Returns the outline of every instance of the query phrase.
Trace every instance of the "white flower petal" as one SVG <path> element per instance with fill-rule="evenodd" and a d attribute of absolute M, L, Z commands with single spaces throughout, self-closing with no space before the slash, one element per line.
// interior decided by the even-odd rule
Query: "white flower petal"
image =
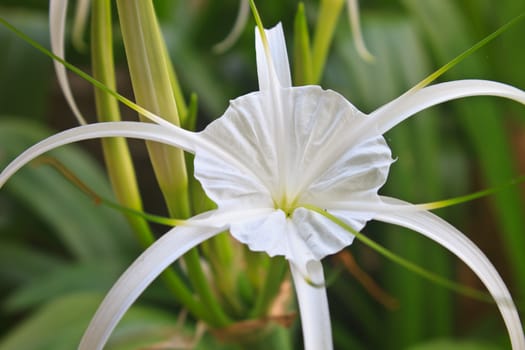
<path fill-rule="evenodd" d="M 525 92 L 509 85 L 497 82 L 484 80 L 458 80 L 429 86 L 414 92 L 409 92 L 392 101 L 370 114 L 370 123 L 373 127 L 374 134 L 382 134 L 409 117 L 427 108 L 450 100 L 472 96 L 497 96 L 507 98 L 525 104 Z M 361 131 L 366 133 L 366 129 Z"/>
<path fill-rule="evenodd" d="M 377 197 L 376 193 L 386 180 L 390 164 L 392 163 L 391 153 L 382 136 L 374 136 L 356 144 L 354 130 L 367 123 L 368 118 L 338 93 L 312 86 L 293 88 L 293 98 L 287 97 L 294 105 L 291 116 L 289 141 L 292 155 L 289 162 L 290 182 L 287 187 L 290 196 L 297 199 L 300 203 L 317 203 L 327 200 L 334 201 L 340 199 L 367 197 L 372 200 Z"/>
<path fill-rule="evenodd" d="M 258 28 L 255 28 L 256 54 L 257 62 L 257 71 L 260 91 L 265 91 L 270 89 L 272 79 L 277 78 L 282 88 L 292 87 L 289 64 L 284 35 L 281 23 L 279 23 L 274 27 L 265 31 L 269 46 L 269 52 L 266 52 L 263 41 L 262 40 Z"/>
<path fill-rule="evenodd" d="M 373 202 L 377 201 L 377 192 L 385 184 L 388 174 L 389 168 L 393 161 L 390 150 L 382 136 L 368 139 L 352 147 L 344 149 L 344 153 L 336 157 L 329 154 L 324 157 L 332 160 L 317 177 L 311 176 L 315 179 L 302 194 L 300 201 L 308 203 L 321 203 L 346 200 L 364 201 Z M 322 157 L 322 148 L 312 156 Z M 305 171 L 304 178 L 311 174 Z M 341 150 L 333 150 L 335 154 Z M 318 162 L 324 162 L 323 158 Z"/>
<path fill-rule="evenodd" d="M 310 248 L 302 233 L 298 228 L 295 222 L 286 217 L 285 213 L 281 210 L 274 210 L 271 214 L 259 217 L 254 220 L 233 223 L 230 227 L 230 231 L 233 237 L 248 246 L 250 250 L 255 251 L 265 252 L 270 256 L 283 256 L 294 264 L 306 277 L 308 263 L 317 259 Z"/>
<path fill-rule="evenodd" d="M 241 220 L 240 216 L 231 224 L 230 229 L 232 236 L 249 247 L 253 251 L 264 251 L 270 256 L 283 256 L 301 270 L 303 275 L 309 276 L 308 267 L 312 261 L 318 261 L 326 256 L 337 252 L 352 243 L 354 237 L 338 225 L 323 216 L 304 208 L 297 208 L 289 218 L 282 210 L 267 209 L 270 213 L 259 210 L 260 214 L 254 211 L 251 219 L 247 217 Z M 364 221 L 350 221 L 349 224 L 359 231 L 364 225 Z"/>
<path fill-rule="evenodd" d="M 102 349 L 116 325 L 128 309 L 153 280 L 167 267 L 190 249 L 225 229 L 226 228 L 189 227 L 183 226 L 172 229 L 159 239 L 142 254 L 124 273 L 108 293 L 97 311 L 83 337 L 79 346 L 78 350 L 89 350 Z"/>
<path fill-rule="evenodd" d="M 264 251 L 270 256 L 281 255 L 290 258 L 290 247 L 287 241 L 288 234 L 287 229 L 288 221 L 284 212 L 280 210 L 273 210 L 270 214 L 262 216 L 254 220 L 232 223 L 230 227 L 230 231 L 233 237 L 245 244 L 253 251 Z"/>
<path fill-rule="evenodd" d="M 264 96 L 259 93 L 254 93 L 240 97 L 233 101 L 223 116 L 207 126 L 202 135 L 230 157 L 218 157 L 203 150 L 197 150 L 195 158 L 195 175 L 200 181 L 208 196 L 220 206 L 236 205 L 240 206 L 253 205 L 273 206 L 272 197 L 272 189 L 277 187 L 277 177 L 272 175 L 276 172 L 279 156 L 274 144 L 275 139 L 265 120 L 270 119 L 267 115 Z"/>
<path fill-rule="evenodd" d="M 21 167 L 42 154 L 57 147 L 71 143 L 90 139 L 106 137 L 128 137 L 160 142 L 192 152 L 195 148 L 197 144 L 202 143 L 199 135 L 182 129 L 167 128 L 151 123 L 129 122 L 109 122 L 107 123 L 99 123 L 86 125 L 70 129 L 54 135 L 39 142 L 22 153 L 5 168 L 0 175 L 0 187 Z"/>
<path fill-rule="evenodd" d="M 332 91 L 326 91 L 316 86 L 308 86 L 283 89 L 279 89 L 280 99 L 286 102 L 278 115 L 271 115 L 274 110 L 267 94 L 262 92 L 248 94 L 233 101 L 223 116 L 209 125 L 201 134 L 229 157 L 218 157 L 198 148 L 195 157 L 195 173 L 209 197 L 222 209 L 275 208 L 275 212 L 267 217 L 232 225 L 232 235 L 255 251 L 265 251 L 271 256 L 282 255 L 303 269 L 309 260 L 318 260 L 351 244 L 353 236 L 320 215 L 298 208 L 303 204 L 312 204 L 325 208 L 358 231 L 374 216 L 373 205 L 381 203 L 376 192 L 385 182 L 392 159 L 390 150 L 381 136 L 376 136 L 355 145 L 349 135 L 355 127 L 365 123 L 367 118 L 340 95 Z M 351 201 L 370 204 L 367 211 L 355 211 L 330 205 L 339 201 Z M 283 142 L 275 134 L 271 119 L 281 119 L 287 137 Z"/>
<path fill-rule="evenodd" d="M 473 270 L 484 284 L 495 300 L 503 317 L 509 333 L 513 349 L 525 349 L 525 340 L 519 316 L 508 290 L 497 271 L 488 259 L 478 247 L 464 235 L 452 226 L 432 213 L 425 211 L 412 212 L 404 210 L 378 212 L 374 219 L 381 221 L 398 225 L 414 230 L 442 245 L 456 255 Z M 402 208 L 411 204 L 395 199 L 383 197 L 385 204 Z"/>
<path fill-rule="evenodd" d="M 318 259 L 313 253 L 308 244 L 314 245 L 318 240 L 314 239 L 309 242 L 303 237 L 306 235 L 311 235 L 311 231 L 301 232 L 296 222 L 286 217 L 285 213 L 281 210 L 274 210 L 271 214 L 259 217 L 253 220 L 248 220 L 241 222 L 232 223 L 230 227 L 230 231 L 233 237 L 248 246 L 250 250 L 265 252 L 270 256 L 283 256 L 294 264 L 305 276 L 308 275 L 307 267 L 310 262 Z"/>
<path fill-rule="evenodd" d="M 65 28 L 68 0 L 50 0 L 49 11 L 50 38 L 51 40 L 51 51 L 57 56 L 63 59 L 65 58 L 64 47 Z M 66 68 L 59 62 L 53 61 L 58 81 L 66 100 L 79 123 L 83 126 L 86 122 L 78 108 L 72 94 L 66 72 Z"/>
<path fill-rule="evenodd" d="M 292 262 L 290 265 L 298 302 L 304 341 L 305 350 L 329 350 L 333 348 L 331 329 L 331 325 L 326 290 L 324 286 L 324 276 L 322 266 L 319 261 L 313 261 L 308 265 L 309 278 L 312 282 L 324 287 L 314 287 L 305 280 L 305 276 L 297 268 Z"/>
<path fill-rule="evenodd" d="M 232 158 L 216 157 L 200 151 L 196 152 L 195 167 L 196 175 L 210 197 L 220 206 L 247 206 L 261 203 L 265 206 L 274 204 L 278 207 L 286 201 L 304 203 L 351 198 L 377 200 L 377 191 L 384 183 L 392 160 L 390 150 L 381 136 L 375 136 L 357 145 L 353 145 L 353 130 L 368 121 L 367 117 L 352 106 L 344 97 L 330 90 L 326 91 L 316 86 L 306 86 L 284 89 L 280 89 L 281 100 L 287 102 L 281 114 L 272 117 L 273 110 L 267 94 L 258 92 L 235 99 L 222 117 L 210 124 L 203 132 L 204 136 Z M 286 137 L 283 141 L 277 136 L 271 119 L 281 119 Z"/>
<path fill-rule="evenodd" d="M 186 221 L 185 225 L 191 226 L 210 227 L 217 227 L 228 226 L 234 223 L 241 223 L 256 220 L 262 217 L 266 217 L 272 214 L 276 210 L 272 208 L 257 208 L 255 209 L 233 210 L 225 210 L 217 209 L 203 217 L 195 217 L 190 221 Z"/>
<path fill-rule="evenodd" d="M 296 247 L 292 247 L 293 258 L 289 259 L 297 263 L 301 261 L 303 266 L 308 264 L 310 260 L 320 260 L 326 256 L 336 253 L 353 242 L 354 236 L 327 218 L 313 211 L 302 208 L 297 208 L 292 215 L 292 221 L 297 234 L 301 239 L 301 243 L 305 245 L 309 251 L 308 255 L 300 251 L 296 251 Z M 352 221 L 348 223 L 356 230 L 360 230 L 366 222 L 362 221 L 357 222 Z M 313 259 L 308 258 L 313 255 Z"/>

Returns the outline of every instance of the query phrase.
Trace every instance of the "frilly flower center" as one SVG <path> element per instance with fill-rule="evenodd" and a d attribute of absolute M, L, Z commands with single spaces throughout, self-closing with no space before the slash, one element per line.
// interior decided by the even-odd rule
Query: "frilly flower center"
<path fill-rule="evenodd" d="M 274 198 L 273 200 L 275 209 L 279 209 L 283 211 L 286 215 L 288 217 L 290 217 L 293 213 L 299 206 L 298 203 L 299 198 L 297 197 L 292 197 L 287 194 L 285 194 L 280 197 Z"/>

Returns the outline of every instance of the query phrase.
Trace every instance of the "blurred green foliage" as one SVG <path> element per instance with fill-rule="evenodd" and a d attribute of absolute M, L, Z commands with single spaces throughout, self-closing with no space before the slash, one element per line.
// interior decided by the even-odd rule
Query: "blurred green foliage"
<path fill-rule="evenodd" d="M 130 230 L 120 214 L 95 204 L 54 170 L 43 165 L 25 167 L 0 193 L 0 349 L 73 349 L 102 295 L 140 250 L 132 242 Z M 523 0 L 504 0 L 496 4 L 489 0 L 375 0 L 360 3 L 365 41 L 377 60 L 372 64 L 365 62 L 356 54 L 346 16 L 341 17 L 321 85 L 339 92 L 366 113 L 401 94 L 421 79 L 518 14 L 525 12 Z M 450 103 L 427 111 L 389 132 L 386 138 L 398 160 L 392 166 L 390 178 L 382 193 L 418 203 L 441 199 L 500 184 L 524 173 L 525 109 L 514 103 L 493 98 L 477 98 Z M 332 272 L 341 274 L 329 288 L 336 349 L 495 349 L 508 347 L 505 329 L 495 306 L 467 300 L 396 266 L 357 243 L 350 247 L 360 266 L 399 302 L 400 308 L 390 311 L 379 303 L 347 272 L 341 272 L 337 261 L 329 259 Z M 155 0 L 170 53 L 186 95 L 196 91 L 199 98 L 199 128 L 221 115 L 230 99 L 257 89 L 252 19 L 234 47 L 222 55 L 213 54 L 210 48 L 228 34 L 237 12 L 238 1 Z M 0 27 L 0 164 L 2 168 L 17 154 L 55 129 L 74 125 L 73 118 L 58 95 L 50 61 Z M 523 308 L 525 295 L 525 233 L 524 195 L 518 187 L 485 200 L 443 210 L 439 214 L 462 230 L 486 252 L 508 283 L 518 305 Z M 472 78 L 493 79 L 525 89 L 525 48 L 523 44 L 525 25 L 523 21 L 445 74 L 440 80 Z M 399 254 L 449 278 L 477 287 L 479 283 L 456 259 L 436 245 L 406 231 L 372 223 L 364 231 Z M 175 333 L 178 310 L 160 286 L 154 285 L 125 319 L 114 337 L 130 326 L 154 340 L 166 329 Z M 48 45 L 47 8 L 41 1 L 1 1 L 0 15 L 44 45 Z M 99 153 L 69 146 L 53 154 L 99 193 L 111 196 L 105 175 L 95 159 Z M 298 1 L 258 1 L 259 10 L 267 27 L 282 20 L 292 53 L 293 21 Z M 88 70 L 89 53 L 80 53 L 68 46 L 68 60 Z M 307 0 L 304 5 L 311 29 L 315 23 L 318 0 Z M 115 43 L 120 65 L 125 65 L 121 42 Z M 139 174 L 139 182 L 147 182 L 152 177 L 147 172 Z M 118 340 L 111 349 L 128 349 L 133 344 L 118 345 Z M 145 205 L 152 212 L 159 207 L 152 200 Z M 185 326 L 183 333 L 192 335 L 192 329 Z"/>

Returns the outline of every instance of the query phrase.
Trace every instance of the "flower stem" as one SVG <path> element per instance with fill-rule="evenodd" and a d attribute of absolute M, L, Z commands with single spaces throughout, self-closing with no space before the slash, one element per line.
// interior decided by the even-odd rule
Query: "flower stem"
<path fill-rule="evenodd" d="M 117 4 L 124 43 L 135 97 L 138 104 L 176 125 L 180 125 L 178 110 L 171 84 L 166 51 L 153 6 L 151 0 L 143 1 L 134 0 L 130 1 L 117 0 Z M 178 218 L 187 217 L 189 212 L 188 182 L 183 152 L 181 150 L 153 143 L 148 143 L 148 149 L 158 182 L 168 207 L 175 211 L 172 215 Z"/>
<path fill-rule="evenodd" d="M 343 0 L 322 0 L 320 4 L 319 16 L 317 21 L 317 25 L 313 41 L 312 52 L 313 78 L 312 83 L 317 84 L 321 79 L 330 46 L 339 16 L 342 10 L 344 2 Z"/>
<path fill-rule="evenodd" d="M 102 142 L 103 152 L 109 177 L 119 203 L 126 207 L 130 208 L 139 212 L 143 211 L 142 203 L 128 146 L 125 138 L 103 138 Z M 111 21 L 111 5 L 110 0 L 93 0 L 91 33 L 92 39 L 92 68 L 94 78 L 98 80 L 112 90 L 116 90 Z M 177 274 L 172 270 L 166 270 L 162 276 L 169 288 L 176 296 L 195 316 L 205 318 L 206 314 L 204 307 L 195 300 L 190 291 Z M 117 100 L 105 91 L 95 87 L 95 99 L 98 118 L 100 122 L 117 121 L 121 119 Z M 153 243 L 155 238 L 144 218 L 136 215 L 127 214 L 126 218 L 132 227 L 141 245 L 146 248 Z"/>
<path fill-rule="evenodd" d="M 179 114 L 172 85 L 174 76 L 169 67 L 168 56 L 153 5 L 152 0 L 116 0 L 134 93 L 138 104 L 176 125 L 180 125 Z M 188 180 L 184 155 L 181 150 L 149 142 L 148 149 L 157 178 L 171 217 L 184 218 L 191 216 L 191 208 L 188 187 Z M 184 257 L 190 282 L 198 294 L 208 314 L 206 319 L 211 326 L 218 327 L 227 325 L 229 320 L 211 291 L 201 265 L 199 252 L 196 248 L 189 251 Z"/>
<path fill-rule="evenodd" d="M 313 75 L 312 54 L 310 46 L 310 38 L 308 30 L 306 14 L 305 13 L 304 3 L 300 2 L 298 8 L 294 22 L 294 74 L 294 85 L 298 86 L 303 85 L 314 84 Z"/>
<path fill-rule="evenodd" d="M 102 143 L 104 157 L 110 180 L 119 202 L 126 206 L 136 210 L 142 211 L 142 203 L 128 146 L 125 138 L 103 138 Z M 94 0 L 92 4 L 93 8 L 92 21 L 92 50 L 92 69 L 94 78 L 102 82 L 111 89 L 115 90 L 116 85 L 114 68 L 112 42 L 112 34 L 110 12 L 110 2 L 106 0 Z M 95 98 L 98 120 L 102 122 L 117 121 L 121 119 L 117 100 L 100 89 L 95 88 Z M 128 220 L 136 232 L 140 241 L 143 245 L 149 242 L 148 229 L 144 219 L 135 216 L 127 215 Z"/>
<path fill-rule="evenodd" d="M 270 259 L 270 262 L 267 271 L 265 282 L 256 300 L 255 305 L 250 314 L 250 317 L 256 318 L 264 316 L 278 292 L 288 269 L 288 264 L 284 258 L 280 257 L 275 257 Z"/>

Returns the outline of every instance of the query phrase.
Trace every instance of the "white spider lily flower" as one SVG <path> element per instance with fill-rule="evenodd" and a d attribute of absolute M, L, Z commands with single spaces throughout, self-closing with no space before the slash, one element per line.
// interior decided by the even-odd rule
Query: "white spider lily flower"
<path fill-rule="evenodd" d="M 153 116 L 158 124 L 129 122 L 100 123 L 77 127 L 53 136 L 30 148 L 11 163 L 0 175 L 0 186 L 18 169 L 32 159 L 53 148 L 76 141 L 100 137 L 123 136 L 157 141 L 195 153 L 195 174 L 209 197 L 215 201 L 218 208 L 190 219 L 183 225 L 170 230 L 139 257 L 114 285 L 99 308 L 84 336 L 79 349 L 101 349 L 122 316 L 150 283 L 167 267 L 188 250 L 227 228 L 234 237 L 256 251 L 285 256 L 289 261 L 298 301 L 306 349 L 332 349 L 331 327 L 321 259 L 342 249 L 352 243 L 352 234 L 317 211 L 308 208 L 321 208 L 359 232 L 369 220 L 377 220 L 409 228 L 439 243 L 463 260 L 479 277 L 496 301 L 508 330 L 513 349 L 525 349 L 525 341 L 519 317 L 508 290 L 496 270 L 486 257 L 468 238 L 437 216 L 420 209 L 410 210 L 412 204 L 378 195 L 378 190 L 386 181 L 392 157 L 382 134 L 409 117 L 426 108 L 450 100 L 466 96 L 489 95 L 505 97 L 525 104 L 525 92 L 501 83 L 479 80 L 454 81 L 435 85 L 405 94 L 368 115 L 362 113 L 338 93 L 315 86 L 292 87 L 283 29 L 279 25 L 256 36 L 257 66 L 260 90 L 234 99 L 223 115 L 200 133 L 189 132 Z"/>

